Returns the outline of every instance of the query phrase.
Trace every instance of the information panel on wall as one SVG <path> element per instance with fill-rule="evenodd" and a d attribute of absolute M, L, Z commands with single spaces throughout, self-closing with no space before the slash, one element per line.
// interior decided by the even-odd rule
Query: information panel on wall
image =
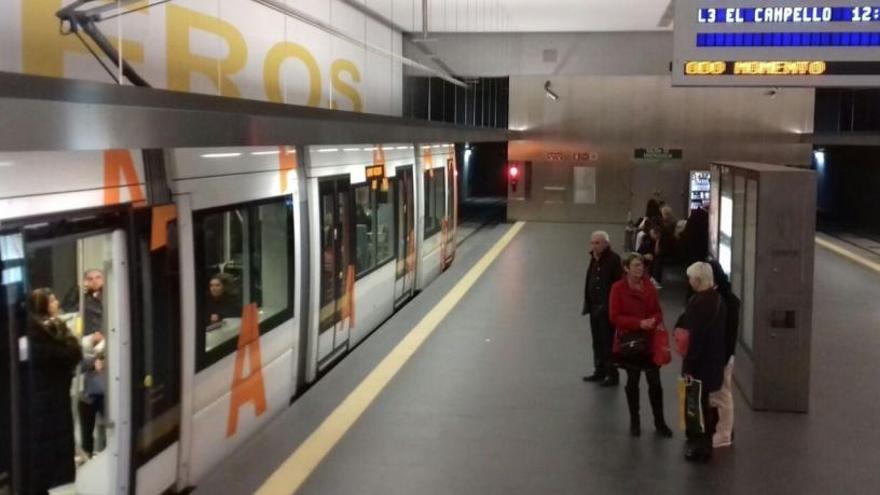
<path fill-rule="evenodd" d="M 769 0 L 678 0 L 676 6 L 672 76 L 673 86 L 880 86 L 880 0 Z"/>

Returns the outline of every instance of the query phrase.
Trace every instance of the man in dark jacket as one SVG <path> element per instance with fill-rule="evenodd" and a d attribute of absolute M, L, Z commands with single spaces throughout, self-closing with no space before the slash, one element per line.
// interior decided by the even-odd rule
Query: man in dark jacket
<path fill-rule="evenodd" d="M 592 375 L 584 377 L 584 381 L 599 382 L 603 386 L 616 386 L 619 382 L 618 370 L 614 366 L 612 360 L 612 350 L 614 330 L 609 319 L 609 298 L 611 286 L 622 277 L 622 269 L 620 257 L 610 249 L 608 233 L 601 231 L 592 233 L 591 240 L 590 262 L 585 281 L 585 291 L 582 315 L 590 314 L 594 365 L 594 371 Z"/>
<path fill-rule="evenodd" d="M 81 431 L 81 441 L 83 450 L 90 457 L 97 453 L 94 444 L 94 437 L 97 415 L 101 414 L 103 421 L 105 413 L 105 397 L 106 385 L 105 354 L 104 349 L 106 344 L 103 333 L 103 298 L 104 276 L 100 270 L 90 269 L 85 272 L 83 283 L 85 290 L 83 306 L 83 357 L 80 368 L 83 374 L 83 390 L 78 403 Z M 99 425 L 98 431 L 103 438 L 103 427 Z"/>

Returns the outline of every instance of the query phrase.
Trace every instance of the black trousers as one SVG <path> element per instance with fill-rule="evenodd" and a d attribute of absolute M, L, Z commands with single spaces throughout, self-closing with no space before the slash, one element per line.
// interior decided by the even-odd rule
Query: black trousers
<path fill-rule="evenodd" d="M 612 359 L 612 351 L 614 331 L 611 325 L 607 311 L 603 310 L 590 311 L 590 320 L 595 373 L 601 375 L 616 378 L 618 377 L 618 370 L 614 365 Z"/>
<path fill-rule="evenodd" d="M 709 392 L 705 391 L 701 397 L 701 408 L 703 415 L 703 421 L 705 428 L 704 432 L 693 431 L 690 429 L 686 430 L 686 452 L 689 453 L 693 452 L 706 457 L 711 457 L 713 449 L 713 438 L 717 423 L 717 410 L 710 407 L 709 400 Z"/>
<path fill-rule="evenodd" d="M 643 369 L 634 367 L 632 368 L 626 368 L 627 378 L 625 389 L 631 420 L 636 423 L 639 423 L 640 394 L 639 385 L 642 372 L 644 372 L 648 386 L 648 394 L 656 426 L 666 425 L 665 421 L 663 407 L 663 392 L 660 380 L 660 369 L 657 367 L 648 367 Z"/>
<path fill-rule="evenodd" d="M 83 400 L 78 400 L 78 407 L 81 430 L 82 448 L 89 456 L 95 455 L 94 444 L 94 432 L 96 424 L 96 417 L 99 412 L 104 417 L 105 413 L 104 408 L 104 395 L 93 395 L 89 397 L 90 403 Z"/>

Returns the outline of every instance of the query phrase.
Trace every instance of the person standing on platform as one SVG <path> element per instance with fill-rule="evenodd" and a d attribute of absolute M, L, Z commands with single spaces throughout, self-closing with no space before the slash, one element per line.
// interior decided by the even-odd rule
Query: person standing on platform
<path fill-rule="evenodd" d="M 713 438 L 716 424 L 716 412 L 710 408 L 709 395 L 721 388 L 724 378 L 725 362 L 725 337 L 726 307 L 722 297 L 715 289 L 713 270 L 709 263 L 696 262 L 686 270 L 689 282 L 695 293 L 690 299 L 686 308 L 676 327 L 686 330 L 688 343 L 682 366 L 682 375 L 699 380 L 702 385 L 700 410 L 702 414 L 702 432 L 688 429 L 685 459 L 692 461 L 705 462 L 711 459 Z"/>
<path fill-rule="evenodd" d="M 707 211 L 702 209 L 696 209 L 691 212 L 684 229 L 680 236 L 679 243 L 683 246 L 682 253 L 688 266 L 700 261 L 704 261 L 709 256 L 709 215 Z"/>
<path fill-rule="evenodd" d="M 657 434 L 667 438 L 672 436 L 672 431 L 665 422 L 663 406 L 663 392 L 661 383 L 659 366 L 654 362 L 654 332 L 663 328 L 663 316 L 656 289 L 645 275 L 644 259 L 637 252 L 628 255 L 622 266 L 627 275 L 612 286 L 610 297 L 610 320 L 615 329 L 613 346 L 615 359 L 627 372 L 626 395 L 630 416 L 630 431 L 633 436 L 640 436 L 641 432 L 639 407 L 640 397 L 639 385 L 641 374 L 644 370 L 648 387 L 649 396 Z"/>
<path fill-rule="evenodd" d="M 719 390 L 710 394 L 709 398 L 710 406 L 717 409 L 718 419 L 715 433 L 713 437 L 713 448 L 727 447 L 732 444 L 734 416 L 734 408 L 732 382 L 732 377 L 734 366 L 734 356 L 737 342 L 741 302 L 733 292 L 728 278 L 720 264 L 716 261 L 711 261 L 716 290 L 722 298 L 726 307 L 725 334 L 725 365 L 722 385 Z"/>
<path fill-rule="evenodd" d="M 590 314 L 594 366 L 593 374 L 582 378 L 588 382 L 598 382 L 603 386 L 617 386 L 619 382 L 618 372 L 611 359 L 614 332 L 609 319 L 609 297 L 611 286 L 623 276 L 620 257 L 610 247 L 610 238 L 605 231 L 596 231 L 591 236 L 590 264 L 586 275 L 584 301 L 582 315 Z"/>

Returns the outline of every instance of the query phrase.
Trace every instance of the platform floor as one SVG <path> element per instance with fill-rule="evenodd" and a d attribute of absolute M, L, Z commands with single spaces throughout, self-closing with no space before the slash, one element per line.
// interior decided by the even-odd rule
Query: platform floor
<path fill-rule="evenodd" d="M 815 293 L 811 408 L 808 414 L 754 413 L 738 394 L 736 408 L 736 444 L 718 452 L 710 465 L 691 465 L 682 459 L 683 435 L 679 430 L 671 440 L 654 437 L 643 383 L 643 437 L 630 438 L 623 388 L 604 389 L 580 381 L 584 373 L 592 368 L 587 318 L 579 316 L 590 226 L 528 223 L 307 479 L 297 494 L 543 494 L 572 493 L 741 494 L 877 493 L 880 473 L 876 459 L 880 456 L 880 371 L 880 274 L 821 247 L 816 248 Z M 451 289 L 510 227 L 507 223 L 481 229 L 461 246 L 454 265 L 236 454 L 199 484 L 196 493 L 244 494 L 256 491 L 416 323 Z M 683 287 L 670 284 L 661 293 L 667 323 L 672 323 L 682 309 Z M 662 370 L 668 419 L 675 424 L 675 382 L 679 361 Z"/>

